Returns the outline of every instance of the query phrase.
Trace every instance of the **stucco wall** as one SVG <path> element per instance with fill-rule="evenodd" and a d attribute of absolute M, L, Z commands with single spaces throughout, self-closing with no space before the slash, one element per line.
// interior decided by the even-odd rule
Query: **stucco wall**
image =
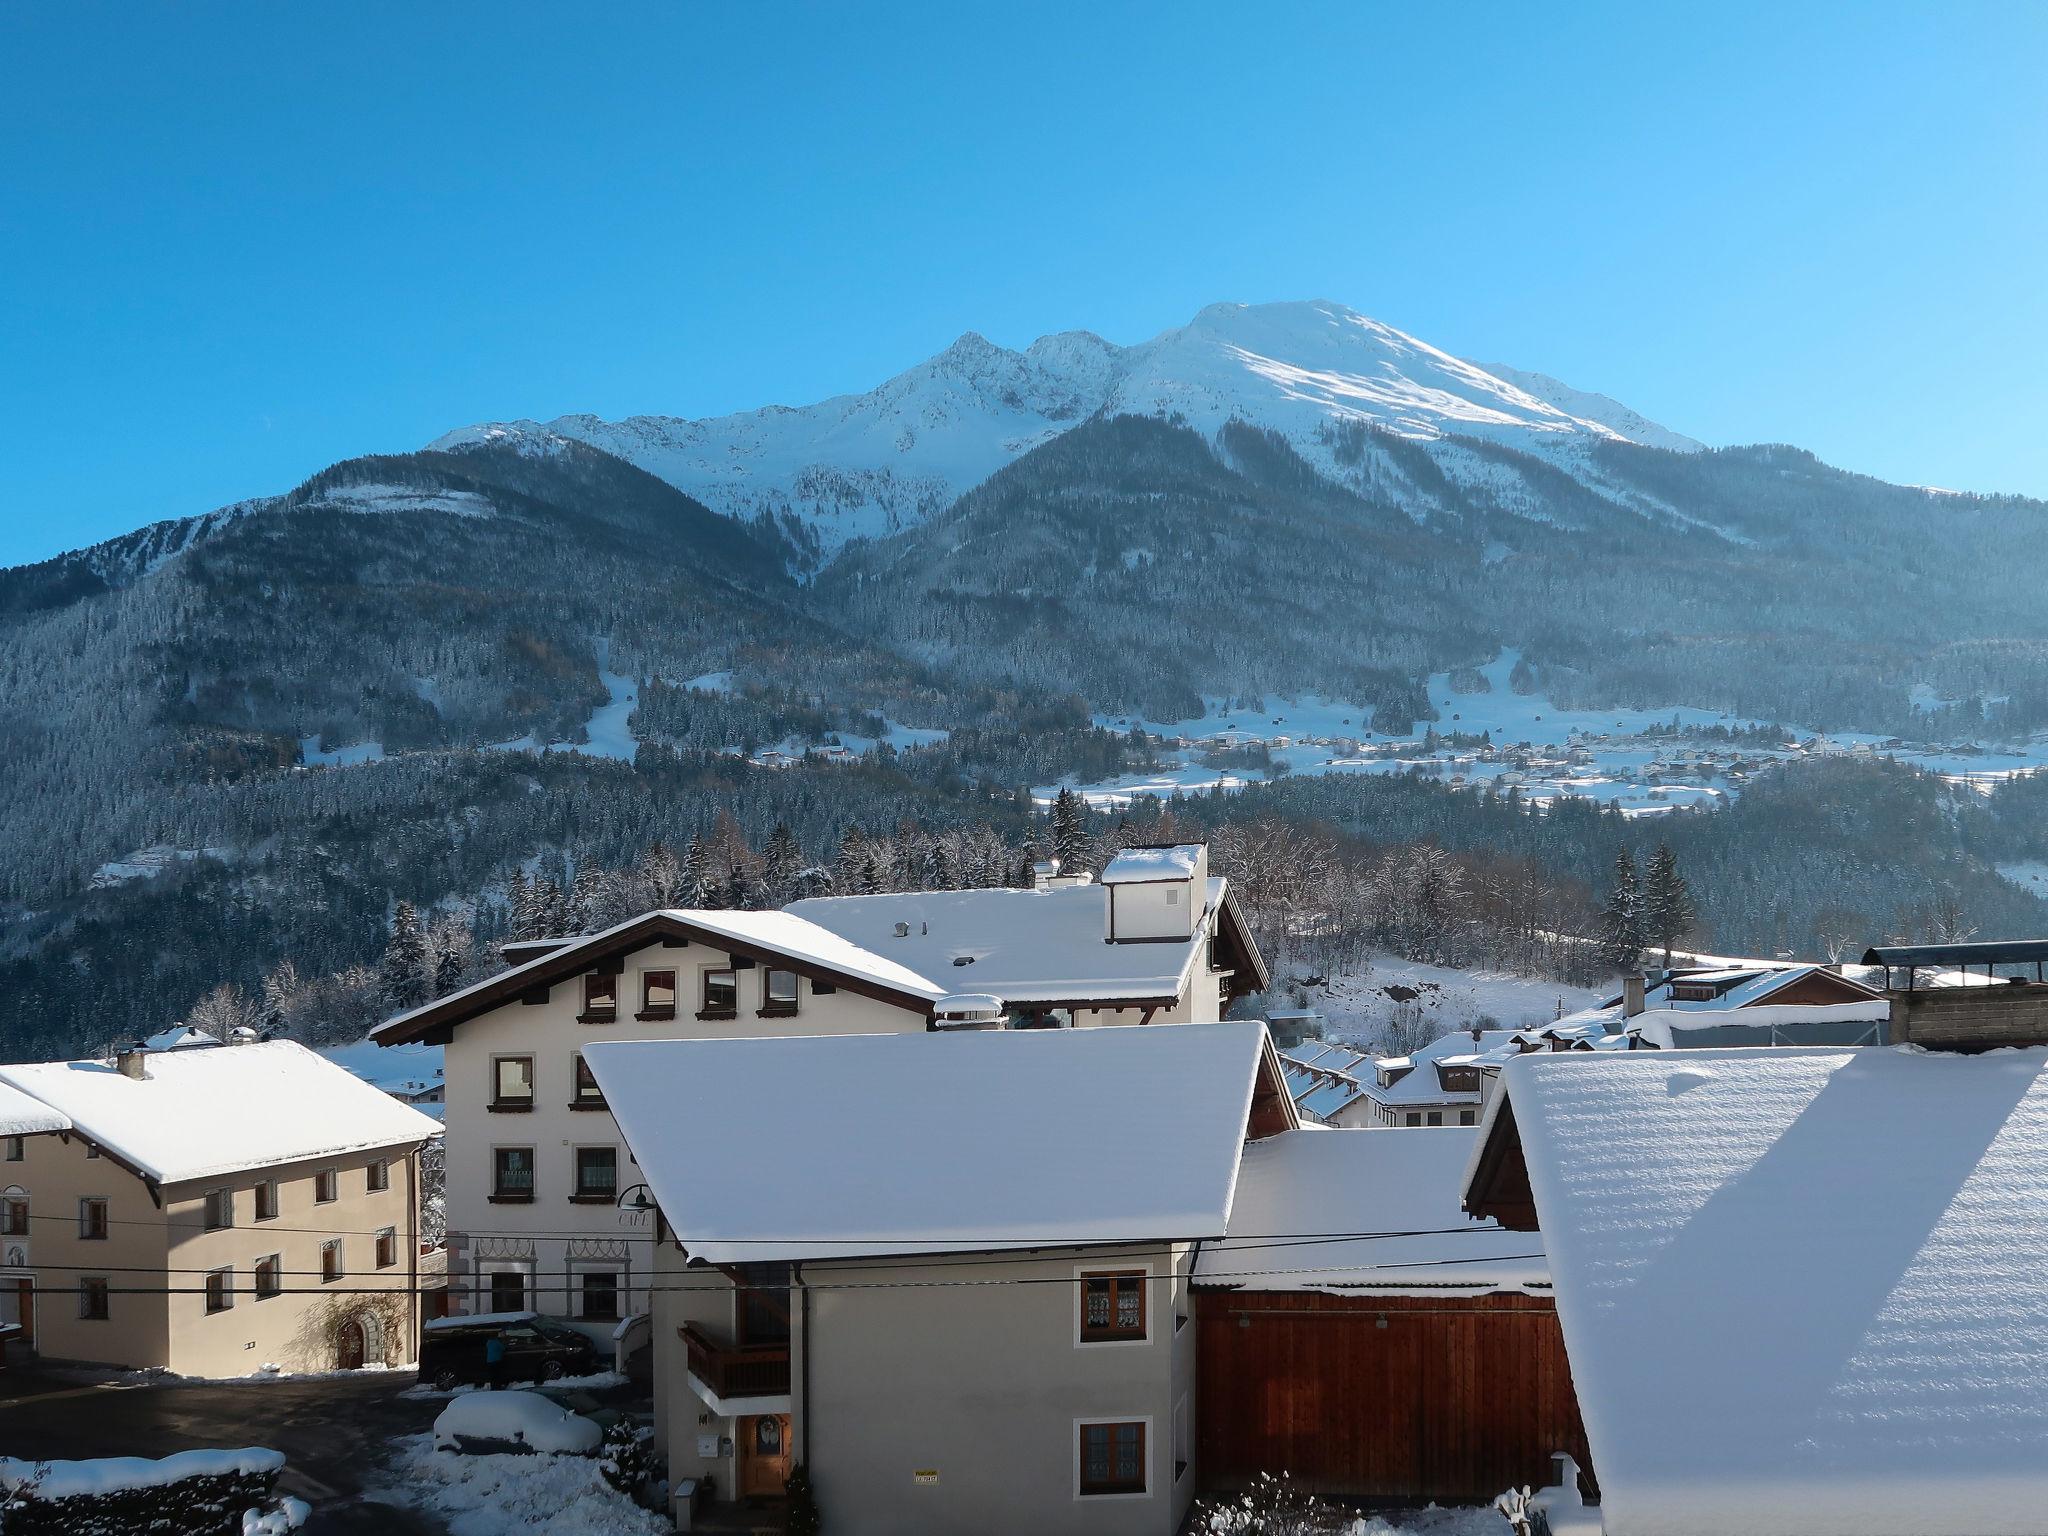
<path fill-rule="evenodd" d="M 574 1323 L 607 1342 L 614 1323 L 580 1318 L 580 1273 L 594 1267 L 622 1273 L 621 1313 L 645 1310 L 652 1251 L 649 1219 L 608 1206 L 573 1203 L 575 1147 L 612 1145 L 618 1152 L 618 1188 L 622 1191 L 643 1179 L 611 1115 L 602 1109 L 572 1109 L 574 1058 L 592 1040 L 711 1038 L 924 1031 L 925 1016 L 846 990 L 819 995 L 808 978 L 799 981 L 799 1011 L 794 1017 L 759 1017 L 765 968 L 738 971 L 738 1017 L 714 1022 L 698 1020 L 700 970 L 725 963 L 723 954 L 700 943 L 674 950 L 654 943 L 624 958 L 616 1023 L 583 1024 L 581 978 L 556 984 L 543 1004 L 510 1003 L 456 1028 L 444 1055 L 448 1230 L 465 1240 L 451 1256 L 451 1302 L 459 1311 L 484 1309 L 483 1277 L 494 1268 L 516 1269 L 526 1278 L 528 1306 Z M 535 1197 L 529 1204 L 491 1201 L 493 1148 L 524 1145 L 535 1149 Z M 531 1111 L 506 1113 L 491 1111 L 493 1058 L 534 1056 L 535 1094 Z M 679 990 L 675 1019 L 637 1021 L 642 971 L 674 968 Z"/>

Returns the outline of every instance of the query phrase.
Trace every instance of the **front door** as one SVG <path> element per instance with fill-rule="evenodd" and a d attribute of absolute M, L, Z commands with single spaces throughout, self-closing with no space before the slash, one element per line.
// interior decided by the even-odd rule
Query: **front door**
<path fill-rule="evenodd" d="M 337 1343 L 337 1368 L 344 1370 L 362 1369 L 366 1356 L 364 1332 L 360 1321 L 349 1321 L 341 1326 Z"/>
<path fill-rule="evenodd" d="M 743 1497 L 784 1494 L 790 1470 L 790 1415 L 761 1415 L 740 1419 L 740 1491 Z"/>
<path fill-rule="evenodd" d="M 18 1323 L 22 1329 L 19 1341 L 24 1350 L 34 1347 L 34 1331 L 33 1280 L 26 1278 L 13 1279 L 0 1279 L 0 1323 Z"/>

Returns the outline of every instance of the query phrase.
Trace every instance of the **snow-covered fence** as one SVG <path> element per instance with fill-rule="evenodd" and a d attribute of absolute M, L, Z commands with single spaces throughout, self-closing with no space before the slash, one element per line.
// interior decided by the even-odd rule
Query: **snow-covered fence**
<path fill-rule="evenodd" d="M 0 1526 L 11 1536 L 128 1536 L 145 1530 L 156 1536 L 242 1536 L 250 1514 L 273 1517 L 273 1527 L 282 1530 L 297 1524 L 305 1507 L 293 1500 L 277 1501 L 272 1495 L 286 1458 L 272 1449 L 186 1451 L 158 1460 L 122 1456 L 95 1460 L 34 1462 L 0 1457 Z"/>

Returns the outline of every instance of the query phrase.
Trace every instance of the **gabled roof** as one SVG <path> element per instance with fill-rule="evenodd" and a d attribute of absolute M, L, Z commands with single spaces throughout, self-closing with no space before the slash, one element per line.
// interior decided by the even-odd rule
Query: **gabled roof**
<path fill-rule="evenodd" d="M 1829 1536 L 1848 1531 L 2005 1536 L 2040 1531 L 2048 1497 L 2048 1220 L 2048 1050 L 2003 1050 L 1972 1056 L 1905 1049 L 1770 1047 L 1709 1052 L 1525 1055 L 1506 1066 L 1467 1192 L 1468 1207 L 1488 1207 L 1490 1187 L 1519 1162 L 1541 1226 L 1611 1536 L 1705 1536 L 1739 1530 Z"/>
<path fill-rule="evenodd" d="M 1539 1237 L 1467 1218 L 1459 1204 L 1465 1169 L 1477 1132 L 1470 1128 L 1388 1130 L 1309 1128 L 1249 1143 L 1243 1154 L 1226 1238 L 1203 1246 L 1193 1276 L 1198 1285 L 1255 1290 L 1373 1291 L 1384 1294 L 1475 1294 L 1501 1290 L 1548 1291 L 1548 1271 Z"/>
<path fill-rule="evenodd" d="M 1096 1003 L 1169 1006 L 1185 993 L 1196 971 L 1208 963 L 1208 940 L 1200 924 L 1188 940 L 1114 944 L 1105 941 L 1105 888 L 1097 883 L 1041 889 L 998 888 L 805 898 L 789 905 L 786 913 L 808 920 L 877 955 L 885 956 L 950 990 L 994 993 L 1012 1006 L 1055 1006 Z M 1223 878 L 1211 877 L 1206 890 L 1225 942 L 1236 951 L 1243 971 L 1234 991 L 1261 990 L 1271 979 Z"/>
<path fill-rule="evenodd" d="M 1215 1237 L 1224 1234 L 1241 1146 L 1262 1099 L 1277 1101 L 1278 1129 L 1293 1126 L 1263 1023 L 1253 1022 L 917 1035 L 592 1042 L 583 1051 L 672 1231 L 693 1259 L 708 1263 L 969 1252 Z"/>
<path fill-rule="evenodd" d="M 67 1118 L 72 1128 L 150 1180 L 168 1184 L 310 1159 L 421 1142 L 440 1133 L 439 1124 L 294 1042 L 279 1041 L 208 1049 L 185 1049 L 145 1054 L 143 1079 L 130 1078 L 108 1061 L 78 1061 L 0 1066 L 0 1083 L 38 1099 Z"/>
<path fill-rule="evenodd" d="M 901 964 L 867 950 L 790 911 L 655 910 L 593 935 L 569 940 L 503 972 L 386 1021 L 370 1033 L 379 1044 L 446 1037 L 446 1032 L 530 991 L 570 979 L 648 945 L 663 942 L 706 945 L 715 952 L 774 962 L 860 993 L 928 1016 L 932 1002 L 959 988 L 939 986 Z"/>

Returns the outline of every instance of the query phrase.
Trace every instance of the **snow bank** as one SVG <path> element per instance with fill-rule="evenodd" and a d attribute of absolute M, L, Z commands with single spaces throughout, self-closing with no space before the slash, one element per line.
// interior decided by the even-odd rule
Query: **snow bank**
<path fill-rule="evenodd" d="M 604 1482 L 596 1458 L 567 1456 L 521 1455 L 452 1456 L 436 1453 L 429 1435 L 404 1438 L 389 1468 L 390 1485 L 373 1488 L 366 1496 L 379 1503 L 420 1508 L 456 1536 L 668 1536 L 672 1526 L 665 1517 L 639 1508 Z"/>
<path fill-rule="evenodd" d="M 264 1447 L 226 1450 L 192 1450 L 157 1459 L 123 1457 L 35 1462 L 0 1456 L 0 1488 L 12 1493 L 26 1484 L 33 1484 L 40 1499 L 51 1500 L 163 1487 L 197 1477 L 256 1476 L 281 1472 L 286 1462 L 282 1453 Z"/>
<path fill-rule="evenodd" d="M 599 1426 L 537 1392 L 509 1390 L 468 1394 L 452 1400 L 435 1421 L 433 1433 L 437 1449 L 460 1450 L 465 1442 L 507 1442 L 523 1445 L 539 1453 L 586 1455 L 595 1452 L 603 1436 Z"/>

